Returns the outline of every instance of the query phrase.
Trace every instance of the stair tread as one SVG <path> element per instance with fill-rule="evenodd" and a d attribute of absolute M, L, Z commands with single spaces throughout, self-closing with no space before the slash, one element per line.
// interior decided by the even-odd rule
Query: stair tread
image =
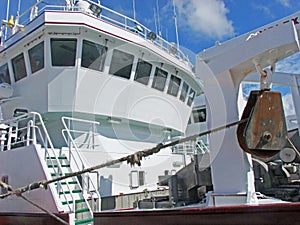
<path fill-rule="evenodd" d="M 89 212 L 89 209 L 87 208 L 83 208 L 75 210 L 75 214 L 87 212 Z"/>
<path fill-rule="evenodd" d="M 79 220 L 75 221 L 75 225 L 83 224 L 92 222 L 95 220 L 93 218 L 89 218 L 87 219 Z"/>

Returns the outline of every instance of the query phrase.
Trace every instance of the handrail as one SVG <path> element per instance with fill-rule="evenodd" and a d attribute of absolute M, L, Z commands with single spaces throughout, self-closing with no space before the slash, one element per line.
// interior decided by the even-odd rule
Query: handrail
<path fill-rule="evenodd" d="M 7 150 L 11 150 L 11 146 L 23 143 L 27 146 L 29 146 L 31 141 L 34 144 L 36 144 L 37 136 L 38 135 L 45 150 L 45 160 L 49 156 L 51 168 L 55 174 L 59 175 L 60 171 L 63 171 L 63 169 L 55 152 L 54 147 L 51 140 L 42 118 L 40 114 L 36 112 L 32 112 L 28 113 L 25 113 L 21 115 L 5 121 L 2 121 L 1 124 L 8 124 L 8 128 L 13 122 L 18 128 L 17 132 L 26 131 L 26 138 L 22 140 L 11 143 L 9 139 L 7 145 L 6 145 Z M 76 209 L 71 207 L 71 205 L 67 200 L 67 205 L 70 211 L 74 211 Z M 25 125 L 19 128 L 19 123 L 29 120 Z M 55 157 L 55 159 L 50 158 L 50 150 Z M 61 182 L 58 182 L 57 189 L 58 191 L 61 186 Z M 68 183 L 66 184 L 68 191 L 72 191 Z M 17 140 L 19 134 L 16 134 L 15 139 Z M 8 132 L 8 139 L 12 138 Z M 67 199 L 67 197 L 63 191 L 64 198 Z M 75 201 L 74 196 L 71 196 L 74 203 Z M 1 149 L 4 148 L 5 146 L 1 146 Z M 54 160 L 56 160 L 57 164 L 54 163 Z M 39 126 L 36 126 L 38 122 Z M 75 207 L 75 204 L 72 205 Z"/>
<path fill-rule="evenodd" d="M 88 123 L 93 125 L 98 124 L 96 125 L 100 124 L 99 122 L 86 120 L 82 119 L 75 118 L 69 117 L 65 117 L 65 116 L 61 118 L 63 125 L 65 128 L 62 132 L 64 139 L 69 146 L 69 158 L 71 163 L 71 159 L 73 156 L 73 158 L 78 170 L 85 169 L 84 164 L 85 166 L 85 164 L 82 158 L 77 145 L 75 141 L 72 136 L 71 131 L 67 125 L 66 120 L 70 123 L 71 121 L 75 121 L 84 123 Z M 95 192 L 99 200 L 101 197 L 97 187 L 96 187 L 94 183 L 90 178 L 88 173 L 87 176 L 95 191 L 92 193 L 90 193 L 91 197 L 93 197 L 93 195 Z M 75 156 L 73 154 L 71 150 L 71 148 L 70 141 L 73 147 L 74 145 L 74 149 L 79 159 L 82 166 L 82 168 L 79 166 Z M 64 135 L 63 131 L 66 131 L 68 135 L 70 143 L 68 141 Z M 82 179 L 82 181 L 87 187 L 88 185 L 85 179 Z M 100 209 L 100 205 L 99 203 L 99 207 L 98 211 Z"/>
<path fill-rule="evenodd" d="M 188 56 L 183 53 L 181 49 L 177 49 L 175 45 L 169 42 L 157 34 L 155 40 L 149 40 L 148 35 L 150 33 L 154 33 L 150 29 L 140 23 L 136 20 L 115 11 L 102 5 L 99 5 L 101 7 L 102 11 L 98 19 L 114 24 L 130 32 L 134 32 L 141 37 L 178 59 L 184 61 L 191 67 L 193 66 L 188 57 Z M 28 25 L 31 21 L 28 15 L 32 8 L 43 4 L 43 7 L 37 11 L 38 16 L 44 12 L 48 10 L 61 11 L 79 11 L 78 7 L 74 6 L 69 7 L 69 8 L 65 5 L 52 5 L 45 2 L 41 0 L 37 2 L 20 14 L 17 18 L 22 25 Z M 90 0 L 84 0 L 97 5 L 98 4 Z M 110 16 L 104 14 L 112 14 Z M 140 29 L 135 29 L 139 27 Z"/>

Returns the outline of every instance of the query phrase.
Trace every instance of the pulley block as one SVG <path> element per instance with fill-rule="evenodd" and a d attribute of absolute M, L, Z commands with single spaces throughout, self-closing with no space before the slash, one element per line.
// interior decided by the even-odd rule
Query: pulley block
<path fill-rule="evenodd" d="M 247 123 L 243 123 L 238 126 L 237 133 L 238 140 L 240 145 L 243 150 L 253 155 L 264 158 L 271 157 L 278 153 L 286 145 L 287 137 L 287 131 L 284 113 L 281 96 L 280 92 L 277 92 L 262 90 L 260 91 L 252 91 L 250 95 L 242 116 L 241 120 L 248 118 Z"/>

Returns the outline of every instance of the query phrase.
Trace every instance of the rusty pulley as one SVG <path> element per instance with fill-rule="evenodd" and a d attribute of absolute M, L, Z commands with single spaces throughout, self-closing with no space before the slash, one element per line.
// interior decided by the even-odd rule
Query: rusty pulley
<path fill-rule="evenodd" d="M 253 155 L 260 157 L 271 157 L 278 153 L 285 145 L 287 140 L 287 131 L 284 113 L 281 96 L 280 92 L 276 92 L 261 90 L 263 91 L 251 91 L 247 104 L 245 108 L 241 119 L 249 118 L 247 123 L 243 123 L 238 126 L 237 131 L 237 135 L 239 143 L 242 149 L 247 152 Z"/>

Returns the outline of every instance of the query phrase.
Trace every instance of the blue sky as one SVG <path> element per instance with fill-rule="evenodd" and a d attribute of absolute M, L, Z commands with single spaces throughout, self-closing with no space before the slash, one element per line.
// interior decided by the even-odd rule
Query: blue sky
<path fill-rule="evenodd" d="M 297 12 L 300 11 L 300 0 L 200 0 L 174 0 L 176 6 L 176 10 L 179 36 L 179 43 L 182 49 L 189 53 L 190 57 L 194 57 L 199 52 L 214 45 L 216 41 L 223 42 L 230 39 Z M 133 18 L 133 1 L 135 6 L 136 18 L 138 21 L 154 31 L 160 30 L 163 37 L 172 42 L 176 42 L 173 7 L 172 0 L 102 0 L 101 4 L 114 10 Z M 300 74 L 300 54 L 298 53 L 276 64 L 276 71 Z M 16 15 L 19 0 L 10 0 L 10 15 Z M 37 1 L 35 0 L 21 0 L 21 12 Z M 0 9 L 1 20 L 6 18 L 6 0 L 1 0 L 2 2 Z M 61 0 L 44 0 L 48 3 L 63 5 L 65 1 Z"/>

